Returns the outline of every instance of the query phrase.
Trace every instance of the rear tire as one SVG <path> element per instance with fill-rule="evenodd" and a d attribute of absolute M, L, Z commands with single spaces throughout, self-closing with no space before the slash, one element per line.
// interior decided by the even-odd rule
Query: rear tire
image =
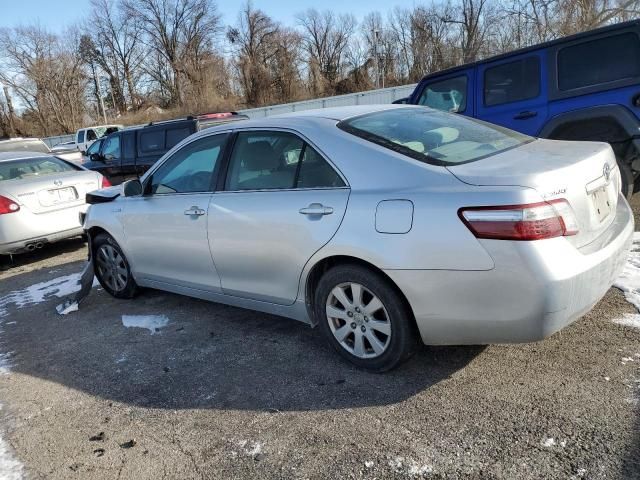
<path fill-rule="evenodd" d="M 109 235 L 105 233 L 100 233 L 92 240 L 93 248 L 93 252 L 94 272 L 99 282 L 104 289 L 115 298 L 124 299 L 131 299 L 136 295 L 138 287 L 132 275 L 129 264 L 122 250 L 115 240 Z"/>
<path fill-rule="evenodd" d="M 418 345 L 418 337 L 411 313 L 403 298 L 390 284 L 388 280 L 378 273 L 358 265 L 349 265 L 334 266 L 322 276 L 315 291 L 314 314 L 325 337 L 331 346 L 345 359 L 359 367 L 374 372 L 383 372 L 393 369 L 409 358 L 415 351 Z"/>
<path fill-rule="evenodd" d="M 625 197 L 630 202 L 634 192 L 634 179 L 632 170 L 629 164 L 623 161 L 618 160 L 617 162 L 621 176 L 621 192 Z"/>

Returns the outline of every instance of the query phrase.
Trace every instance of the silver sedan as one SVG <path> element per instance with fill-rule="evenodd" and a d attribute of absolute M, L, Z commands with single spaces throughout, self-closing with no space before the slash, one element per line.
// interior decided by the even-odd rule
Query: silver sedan
<path fill-rule="evenodd" d="M 21 152 L 0 152 L 0 254 L 13 254 L 40 248 L 47 243 L 84 234 L 78 215 L 86 210 L 85 196 L 87 192 L 109 185 L 101 175 L 47 153 Z"/>
<path fill-rule="evenodd" d="M 407 358 L 419 344 L 478 344 L 537 341 L 553 334 L 591 309 L 607 291 L 623 266 L 634 229 L 632 213 L 620 190 L 620 176 L 613 152 L 606 143 L 544 141 L 475 120 L 422 107 L 393 105 L 325 109 L 225 125 L 196 133 L 172 149 L 141 179 L 101 192 L 100 203 L 90 206 L 84 226 L 90 235 L 96 275 L 104 288 L 117 298 L 132 298 L 139 287 L 149 287 L 288 317 L 319 326 L 338 353 L 359 366 L 376 371 L 389 370 Z"/>

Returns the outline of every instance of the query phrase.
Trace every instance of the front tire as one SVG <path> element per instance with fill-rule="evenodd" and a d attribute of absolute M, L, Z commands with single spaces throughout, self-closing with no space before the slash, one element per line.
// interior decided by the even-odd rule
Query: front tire
<path fill-rule="evenodd" d="M 410 310 L 401 296 L 390 284 L 389 280 L 378 273 L 358 265 L 342 265 L 331 268 L 321 278 L 315 291 L 314 314 L 326 339 L 342 357 L 361 368 L 376 372 L 384 372 L 394 368 L 406 360 L 415 352 L 418 342 L 415 328 Z"/>
<path fill-rule="evenodd" d="M 124 299 L 130 299 L 134 297 L 137 291 L 137 285 L 132 275 L 129 264 L 122 250 L 113 237 L 104 233 L 96 236 L 92 241 L 94 248 L 93 252 L 94 270 L 95 274 L 99 282 L 104 289 L 115 298 Z"/>

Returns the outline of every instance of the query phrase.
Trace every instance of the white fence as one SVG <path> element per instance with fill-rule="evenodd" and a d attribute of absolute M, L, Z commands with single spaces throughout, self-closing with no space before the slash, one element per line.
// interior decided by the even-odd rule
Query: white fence
<path fill-rule="evenodd" d="M 302 101 L 265 107 L 241 110 L 237 111 L 252 118 L 262 118 L 272 115 L 314 109 L 333 107 L 359 105 L 384 104 L 389 104 L 396 100 L 409 96 L 415 88 L 416 84 L 391 87 L 363 92 L 329 97 L 318 99 Z M 74 134 L 43 138 L 43 140 L 50 148 L 59 143 L 74 140 Z"/>
<path fill-rule="evenodd" d="M 296 102 L 272 106 L 241 110 L 237 112 L 247 115 L 251 118 L 260 118 L 272 115 L 314 109 L 333 107 L 360 105 L 383 104 L 389 104 L 396 100 L 409 96 L 415 88 L 416 84 L 385 88 L 370 91 Z"/>

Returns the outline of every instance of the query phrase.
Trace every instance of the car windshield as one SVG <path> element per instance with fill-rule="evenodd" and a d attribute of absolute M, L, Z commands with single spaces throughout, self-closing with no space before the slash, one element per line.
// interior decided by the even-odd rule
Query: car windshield
<path fill-rule="evenodd" d="M 533 138 L 501 127 L 455 114 L 451 114 L 427 108 L 401 108 L 371 113 L 348 119 L 339 123 L 338 127 L 347 132 L 420 161 L 437 165 L 452 165 L 471 162 L 518 146 L 533 140 Z"/>
<path fill-rule="evenodd" d="M 76 167 L 56 157 L 46 157 L 27 158 L 23 159 L 0 162 L 0 182 L 4 181 L 17 180 L 33 177 L 41 177 L 65 172 L 78 170 Z"/>
<path fill-rule="evenodd" d="M 27 139 L 23 140 L 18 140 L 0 141 L 0 152 L 4 152 L 25 151 L 32 152 L 49 153 L 50 151 L 48 147 L 41 140 L 35 139 Z"/>

